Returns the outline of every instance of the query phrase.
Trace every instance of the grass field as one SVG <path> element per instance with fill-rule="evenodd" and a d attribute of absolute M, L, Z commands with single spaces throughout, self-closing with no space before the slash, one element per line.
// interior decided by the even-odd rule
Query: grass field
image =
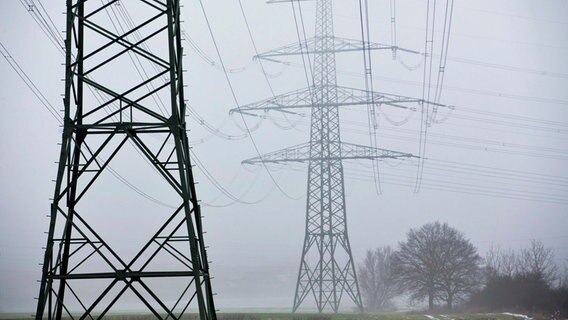
<path fill-rule="evenodd" d="M 478 313 L 456 314 L 431 315 L 416 313 L 391 313 L 369 314 L 342 313 L 334 314 L 294 313 L 218 313 L 218 320 L 359 320 L 455 320 L 527 320 L 527 318 L 520 316 L 515 316 L 498 313 Z M 107 315 L 104 319 L 115 320 L 148 320 L 155 319 L 153 315 L 135 314 L 132 313 L 128 314 Z M 0 319 L 9 320 L 31 319 L 29 315 L 3 315 Z M 196 315 L 192 314 L 188 314 L 184 319 L 191 320 L 198 319 Z M 537 317 L 537 319 L 551 319 L 548 317 Z"/>

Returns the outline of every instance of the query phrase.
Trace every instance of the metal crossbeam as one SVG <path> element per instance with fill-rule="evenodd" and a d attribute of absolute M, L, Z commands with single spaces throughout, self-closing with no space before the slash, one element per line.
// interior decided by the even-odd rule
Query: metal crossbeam
<path fill-rule="evenodd" d="M 258 55 L 253 57 L 256 59 L 275 60 L 274 58 L 284 56 L 308 54 L 355 52 L 360 51 L 364 49 L 369 50 L 389 50 L 395 52 L 400 51 L 415 54 L 420 54 L 420 52 L 413 50 L 390 45 L 371 42 L 363 44 L 363 41 L 332 36 L 328 36 L 329 45 L 325 48 L 317 45 L 318 41 L 320 41 L 317 37 L 318 36 L 307 39 L 300 43 L 297 42 L 280 47 Z"/>
<path fill-rule="evenodd" d="M 385 149 L 375 148 L 367 146 L 341 142 L 341 150 L 339 155 L 332 155 L 328 157 L 312 157 L 310 153 L 310 144 L 306 143 L 265 154 L 260 157 L 256 157 L 242 161 L 242 164 L 246 164 L 251 165 L 263 163 L 277 163 L 296 162 L 303 163 L 311 161 L 353 160 L 360 159 L 372 160 L 375 159 L 389 159 L 412 158 L 416 156 L 408 153 L 403 153 Z"/>
<path fill-rule="evenodd" d="M 328 108 L 329 107 L 352 106 L 358 105 L 379 107 L 383 105 L 403 109 L 417 110 L 420 107 L 425 104 L 438 107 L 445 107 L 450 108 L 450 106 L 421 99 L 379 92 L 368 92 L 364 90 L 346 87 L 336 86 L 333 89 L 337 92 L 337 99 L 330 102 L 319 102 L 318 107 Z M 263 113 L 270 111 L 278 111 L 283 112 L 287 110 L 311 108 L 316 104 L 311 100 L 313 99 L 312 92 L 318 88 L 311 87 L 298 90 L 283 94 L 254 103 L 244 105 L 238 108 L 231 109 L 230 113 L 236 112 L 250 115 L 255 112 Z"/>

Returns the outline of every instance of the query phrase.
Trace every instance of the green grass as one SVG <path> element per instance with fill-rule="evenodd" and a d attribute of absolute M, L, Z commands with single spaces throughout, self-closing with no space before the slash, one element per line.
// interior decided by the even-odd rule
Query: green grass
<path fill-rule="evenodd" d="M 424 316 L 425 313 L 391 313 L 369 314 L 341 313 L 336 314 L 328 313 L 319 314 L 315 313 L 218 313 L 218 320 L 430 320 Z M 439 320 L 520 320 L 519 318 L 497 313 L 469 313 L 467 314 L 455 314 L 433 315 Z M 128 313 L 130 314 L 119 314 L 106 316 L 105 319 L 114 320 L 148 320 L 155 319 L 154 315 L 140 314 Z M 30 315 L 22 316 L 12 316 L 4 317 L 0 315 L 0 319 L 13 320 L 30 319 Z M 196 314 L 189 314 L 183 319 L 192 320 L 198 320 Z"/>

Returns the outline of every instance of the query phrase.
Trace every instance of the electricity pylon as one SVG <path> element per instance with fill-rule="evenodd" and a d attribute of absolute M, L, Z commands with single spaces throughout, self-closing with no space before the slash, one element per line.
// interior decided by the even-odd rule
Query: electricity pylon
<path fill-rule="evenodd" d="M 121 32 L 112 30 L 107 9 L 122 5 L 117 1 L 102 1 L 67 0 L 64 120 L 61 149 L 38 300 L 36 319 L 59 319 L 63 317 L 101 319 L 127 296 L 135 297 L 158 319 L 180 319 L 188 309 L 197 310 L 201 320 L 216 319 L 202 229 L 200 210 L 195 189 L 186 131 L 180 27 L 180 0 L 127 1 L 127 5 L 135 8 L 138 16 L 131 19 L 130 29 Z M 119 254 L 101 231 L 114 230 L 127 236 L 138 222 L 121 218 L 124 208 L 118 208 L 113 212 L 95 211 L 84 203 L 92 188 L 100 183 L 103 172 L 122 177 L 110 166 L 128 143 L 139 152 L 124 155 L 132 158 L 141 155 L 167 183 L 178 202 L 139 246 L 131 259 Z M 129 62 L 128 57 L 153 68 L 140 81 L 133 68 L 117 80 L 116 76 Z M 166 301 L 159 291 L 164 289 L 164 281 L 176 282 L 180 288 L 173 300 Z M 96 229 L 94 219 L 105 219 L 105 227 Z M 161 104 L 153 103 L 160 94 L 167 96 Z M 160 48 L 154 53 L 148 48 L 152 45 Z"/>
<path fill-rule="evenodd" d="M 332 0 L 316 0 L 316 35 L 299 43 L 287 45 L 255 57 L 272 61 L 278 57 L 304 54 L 313 56 L 313 84 L 307 88 L 276 96 L 256 103 L 246 105 L 230 111 L 250 115 L 268 112 L 289 112 L 308 107 L 311 111 L 310 142 L 243 161 L 244 164 L 308 162 L 308 181 L 305 236 L 292 311 L 297 310 L 309 295 L 313 297 L 320 313 L 330 307 L 334 312 L 338 311 L 343 294 L 347 294 L 361 311 L 362 304 L 347 230 L 343 164 L 343 160 L 354 159 L 366 159 L 374 161 L 387 158 L 397 159 L 414 157 L 412 154 L 342 142 L 340 135 L 339 106 L 364 105 L 373 108 L 380 105 L 409 109 L 425 103 L 420 99 L 337 86 L 335 53 L 368 50 L 394 50 L 416 52 L 392 46 L 335 37 L 333 27 Z M 294 0 L 274 0 L 267 3 L 289 2 Z"/>

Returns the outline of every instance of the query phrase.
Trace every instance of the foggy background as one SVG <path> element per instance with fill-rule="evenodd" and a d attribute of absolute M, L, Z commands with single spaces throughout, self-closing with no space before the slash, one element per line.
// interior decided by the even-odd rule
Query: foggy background
<path fill-rule="evenodd" d="M 441 102 L 456 107 L 446 120 L 429 128 L 424 176 L 420 193 L 413 193 L 417 161 L 382 161 L 382 195 L 376 193 L 369 161 L 345 161 L 347 224 L 356 265 L 368 249 L 386 245 L 396 246 L 410 229 L 438 219 L 465 233 L 482 255 L 493 245 L 515 249 L 527 246 L 535 238 L 554 250 L 558 264 L 568 264 L 568 169 L 568 89 L 568 5 L 567 1 L 487 0 L 479 1 L 455 1 L 447 65 Z M 257 156 L 249 137 L 243 137 L 242 118 L 237 114 L 229 115 L 229 110 L 237 107 L 227 84 L 198 1 L 183 1 L 183 27 L 194 43 L 204 52 L 199 54 L 189 42 L 184 42 L 186 96 L 196 115 L 188 118 L 189 138 L 193 148 L 198 197 L 202 199 L 205 233 L 217 307 L 223 310 L 240 308 L 291 309 L 304 232 L 307 165 L 267 165 L 279 188 L 261 166 L 242 166 L 240 161 Z M 0 62 L 0 307 L 0 312 L 31 312 L 35 306 L 48 222 L 47 216 L 53 192 L 61 134 L 59 126 L 3 58 Z M 43 33 L 23 4 L 27 1 L 1 1 L 0 6 L 0 41 L 52 105 L 62 109 L 63 57 Z M 205 1 L 205 9 L 240 106 L 271 97 L 271 93 L 258 63 L 251 60 L 255 53 L 237 1 Z M 112 176 L 105 174 L 87 202 L 102 213 L 95 225 L 108 228 L 105 234 L 126 252 L 149 232 L 161 218 L 144 213 L 170 208 L 136 195 Z M 259 0 L 242 0 L 257 50 L 263 52 L 298 41 L 291 4 L 267 4 Z M 422 97 L 422 57 L 400 53 L 395 61 L 389 50 L 373 53 L 374 90 L 418 98 Z M 309 113 L 304 117 L 274 115 L 274 119 L 245 118 L 250 128 L 263 121 L 252 134 L 261 154 L 309 141 Z M 380 113 L 379 147 L 417 154 L 421 114 L 384 108 Z M 397 1 L 397 46 L 424 51 L 426 1 L 402 0 Z M 290 65 L 266 62 L 264 66 L 276 95 L 307 86 L 300 56 L 286 58 Z M 168 205 L 169 191 L 150 180 L 151 168 L 124 152 L 117 161 L 125 167 L 119 172 L 152 197 Z M 341 108 L 342 142 L 369 144 L 365 106 Z M 334 1 L 335 36 L 360 40 L 358 1 Z M 364 89 L 362 52 L 337 54 L 338 85 Z M 390 44 L 389 0 L 370 1 L 371 41 Z M 65 1 L 42 1 L 58 29 L 64 30 Z M 314 34 L 314 2 L 301 2 L 308 38 Z M 128 233 L 112 230 L 112 226 L 121 223 L 136 225 Z M 115 73 L 118 81 L 131 75 L 131 65 Z M 411 116 L 403 126 L 394 126 L 385 117 L 398 121 Z M 129 1 L 121 1 L 134 17 L 137 12 Z M 135 203 L 120 202 L 129 194 Z M 445 118 L 447 110 L 440 110 L 439 118 Z M 441 29 L 441 14 L 436 26 Z"/>

